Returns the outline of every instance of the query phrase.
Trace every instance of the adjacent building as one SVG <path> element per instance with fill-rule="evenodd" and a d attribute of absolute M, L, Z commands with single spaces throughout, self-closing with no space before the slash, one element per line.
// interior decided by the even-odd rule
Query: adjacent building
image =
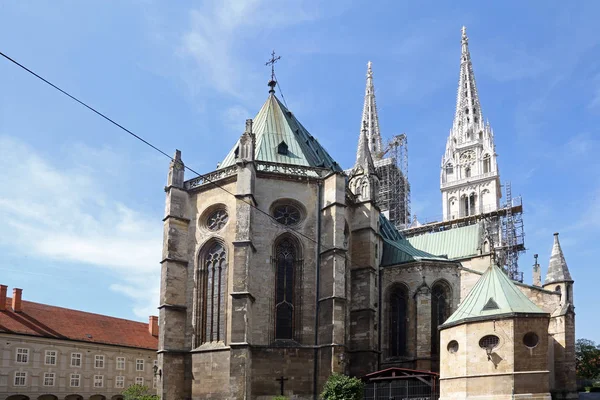
<path fill-rule="evenodd" d="M 22 289 L 14 288 L 12 298 L 7 297 L 7 286 L 0 284 L 0 399 L 13 400 L 122 400 L 122 392 L 132 384 L 142 384 L 151 388 L 156 386 L 154 367 L 157 359 L 158 329 L 158 317 L 149 317 L 149 324 L 22 300 Z"/>

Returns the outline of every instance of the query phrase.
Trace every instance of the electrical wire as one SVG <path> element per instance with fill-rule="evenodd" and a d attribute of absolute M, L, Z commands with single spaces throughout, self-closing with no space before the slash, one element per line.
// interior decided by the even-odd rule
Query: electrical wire
<path fill-rule="evenodd" d="M 64 90 L 4 53 L 0 50 L 0 55 L 6 59 L 60 92 L 117 127 L 169 159 L 170 161 L 175 162 L 175 159 L 168 155 L 167 153 L 151 143 L 98 110 Z M 184 168 L 196 175 L 217 188 L 222 190 L 235 198 L 235 194 L 210 179 L 205 175 L 201 174 L 188 166 L 184 164 Z M 275 218 L 270 214 L 264 211 L 247 201 L 242 199 L 242 201 L 260 213 L 266 216 L 273 221 L 277 222 Z M 285 229 L 287 229 L 312 242 L 317 245 L 317 240 L 289 226 Z M 346 253 L 345 257 L 350 267 L 354 266 L 360 268 L 364 267 L 353 263 L 350 257 Z M 326 251 L 336 250 L 335 248 L 326 246 L 321 243 L 321 247 Z M 279 83 L 277 83 L 282 99 L 287 108 Z M 382 280 L 388 280 L 382 277 Z M 388 283 L 394 283 L 389 280 Z"/>

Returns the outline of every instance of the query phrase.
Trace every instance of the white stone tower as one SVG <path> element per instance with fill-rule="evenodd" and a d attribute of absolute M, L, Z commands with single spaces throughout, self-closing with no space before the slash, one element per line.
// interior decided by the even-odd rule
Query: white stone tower
<path fill-rule="evenodd" d="M 501 195 L 499 172 L 497 164 L 493 132 L 489 124 L 484 122 L 476 85 L 468 44 L 468 39 L 465 26 L 462 30 L 462 44 L 460 72 L 455 117 L 447 141 L 445 153 L 442 158 L 440 188 L 442 193 L 443 217 L 445 221 L 493 211 L 499 208 Z"/>

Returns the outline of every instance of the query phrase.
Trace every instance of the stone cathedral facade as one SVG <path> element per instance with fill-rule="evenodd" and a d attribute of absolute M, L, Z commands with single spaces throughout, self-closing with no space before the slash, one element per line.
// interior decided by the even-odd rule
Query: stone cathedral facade
<path fill-rule="evenodd" d="M 573 398 L 575 386 L 573 282 L 556 235 L 546 283 L 535 286 L 498 279 L 499 270 L 481 248 L 467 260 L 448 256 L 451 251 L 428 252 L 410 243 L 381 212 L 378 203 L 380 178 L 371 153 L 368 124 L 362 124 L 354 166 L 345 172 L 318 141 L 277 98 L 273 80 L 266 100 L 254 119 L 246 121 L 245 130 L 215 171 L 185 181 L 183 156 L 178 151 L 170 165 L 167 183 L 160 299 L 159 376 L 158 391 L 163 399 L 270 399 L 282 392 L 291 399 L 314 399 L 330 374 L 337 372 L 358 376 L 392 367 L 441 372 L 442 398 L 463 399 L 482 395 L 481 388 L 497 386 L 496 395 L 507 382 L 516 382 L 511 392 L 529 398 Z M 462 146 L 471 136 L 483 144 L 473 149 L 476 158 L 489 156 L 489 170 L 497 171 L 490 126 L 484 125 L 479 100 L 467 86 L 467 96 L 460 98 L 461 117 L 453 129 L 466 125 L 466 136 L 451 137 L 449 146 Z M 476 210 L 498 197 L 495 178 L 483 184 L 473 207 L 459 192 L 444 194 L 444 209 L 454 212 L 449 203 L 455 195 L 458 209 Z M 458 180 L 462 179 L 461 161 L 447 157 L 450 162 Z M 464 32 L 462 58 L 469 53 Z M 460 89 L 475 79 L 464 80 L 461 72 Z M 496 322 L 502 320 L 503 331 L 495 330 Z M 526 356 L 531 362 L 514 363 Z M 478 367 L 471 368 L 464 354 Z M 448 363 L 462 366 L 455 371 Z M 473 73 L 469 55 L 468 72 Z"/>

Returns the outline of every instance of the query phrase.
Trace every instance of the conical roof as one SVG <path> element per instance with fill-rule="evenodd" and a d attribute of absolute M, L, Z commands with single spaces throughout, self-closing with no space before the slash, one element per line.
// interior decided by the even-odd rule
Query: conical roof
<path fill-rule="evenodd" d="M 558 282 L 571 282 L 573 281 L 571 276 L 563 253 L 560 244 L 558 237 L 559 233 L 554 233 L 554 241 L 545 282 L 544 283 L 545 285 Z"/>
<path fill-rule="evenodd" d="M 498 266 L 492 265 L 485 272 L 466 297 L 460 304 L 455 312 L 445 321 L 441 328 L 445 328 L 451 326 L 474 320 L 480 320 L 493 319 L 503 316 L 507 316 L 517 314 L 547 314 L 532 302 L 508 277 Z"/>
<path fill-rule="evenodd" d="M 253 132 L 256 138 L 255 160 L 261 161 L 306 166 L 327 168 L 337 171 L 343 171 L 337 163 L 319 143 L 302 125 L 296 118 L 279 100 L 272 92 L 253 121 Z M 236 151 L 239 145 L 238 140 L 218 168 L 231 167 L 236 161 Z"/>

